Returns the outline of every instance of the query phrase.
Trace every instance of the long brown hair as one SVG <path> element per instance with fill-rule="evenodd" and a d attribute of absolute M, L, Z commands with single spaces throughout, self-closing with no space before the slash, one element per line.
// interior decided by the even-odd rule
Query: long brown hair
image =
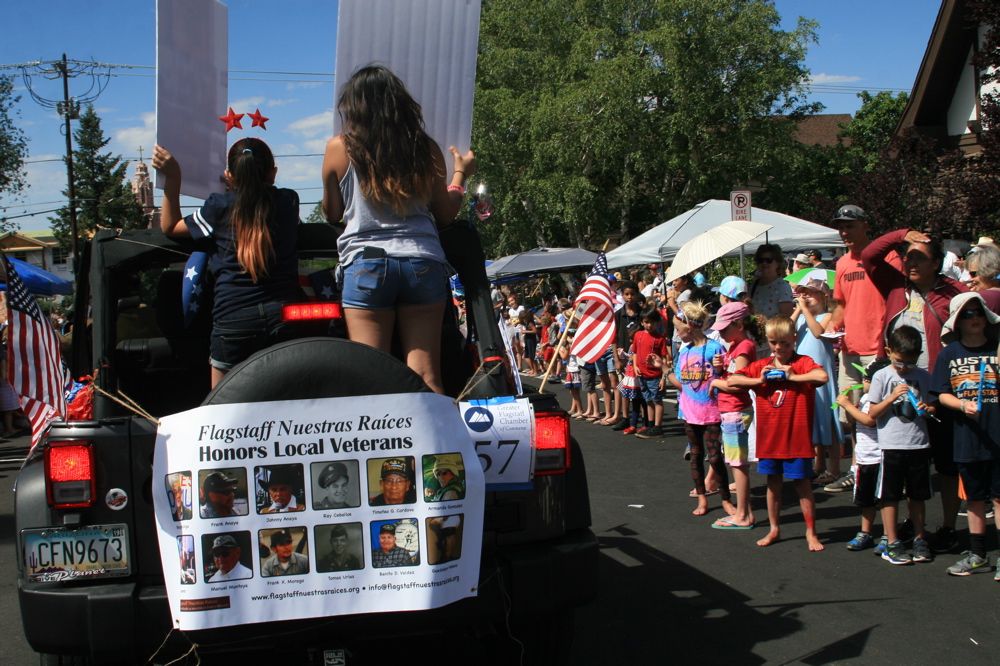
<path fill-rule="evenodd" d="M 420 105 L 412 98 L 399 78 L 384 66 L 370 65 L 359 69 L 342 87 L 337 108 L 342 120 L 346 150 L 357 171 L 363 196 L 370 201 L 389 206 L 398 214 L 405 214 L 410 200 L 429 202 L 435 177 L 443 176 L 435 162 L 431 148 L 432 141 L 425 131 Z"/>
<path fill-rule="evenodd" d="M 270 182 L 270 177 L 275 165 L 273 154 L 267 144 L 258 138 L 248 137 L 237 141 L 230 148 L 227 160 L 228 168 L 232 176 L 236 197 L 231 216 L 236 246 L 237 260 L 245 272 L 249 273 L 254 283 L 268 275 L 268 266 L 275 256 L 274 249 L 268 222 L 273 205 L 273 189 Z"/>

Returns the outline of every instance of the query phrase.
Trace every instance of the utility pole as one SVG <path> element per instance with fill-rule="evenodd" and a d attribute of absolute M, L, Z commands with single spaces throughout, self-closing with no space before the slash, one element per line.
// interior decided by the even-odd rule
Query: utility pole
<path fill-rule="evenodd" d="M 79 254 L 75 186 L 71 121 L 79 118 L 81 104 L 95 101 L 106 87 L 112 75 L 112 69 L 132 67 L 125 65 L 115 65 L 86 61 L 69 60 L 64 53 L 61 60 L 51 61 L 40 61 L 11 65 L 1 65 L 0 69 L 19 69 L 26 88 L 35 102 L 45 108 L 54 108 L 65 120 L 66 154 L 71 242 L 71 253 L 74 273 L 79 263 Z M 50 100 L 40 95 L 31 79 L 35 73 L 50 81 L 61 77 L 63 85 L 62 100 Z M 71 97 L 69 91 L 69 80 L 85 74 L 91 77 L 91 85 L 84 95 Z"/>
<path fill-rule="evenodd" d="M 65 117 L 66 159 L 68 182 L 69 209 L 71 236 L 71 252 L 74 274 L 79 262 L 77 220 L 73 160 L 71 119 L 79 119 L 80 104 L 69 97 L 69 73 L 67 57 L 64 52 L 61 63 L 55 63 L 55 68 L 61 72 L 63 83 L 63 101 L 57 105 L 58 112 Z"/>

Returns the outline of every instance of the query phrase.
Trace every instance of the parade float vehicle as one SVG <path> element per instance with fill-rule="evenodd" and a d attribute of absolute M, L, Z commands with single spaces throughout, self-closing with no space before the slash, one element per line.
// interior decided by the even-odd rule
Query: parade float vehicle
<path fill-rule="evenodd" d="M 210 303 L 185 327 L 181 300 L 182 264 L 198 246 L 194 241 L 168 238 L 156 230 L 123 231 L 101 230 L 88 242 L 78 272 L 71 345 L 66 354 L 74 377 L 94 376 L 93 414 L 89 420 L 53 424 L 27 457 L 16 481 L 18 595 L 25 636 L 44 664 L 249 663 L 277 660 L 284 664 L 381 663 L 388 653 L 412 664 L 415 650 L 439 653 L 419 636 L 442 634 L 452 647 L 464 641 L 487 656 L 480 662 L 557 663 L 568 659 L 574 608 L 596 596 L 598 542 L 592 532 L 586 473 L 578 444 L 570 437 L 567 416 L 551 394 L 527 392 L 538 423 L 533 477 L 527 488 L 486 491 L 478 595 L 430 610 L 342 615 L 332 605 L 330 617 L 297 620 L 291 604 L 287 620 L 186 632 L 172 630 L 153 505 L 153 459 L 157 425 L 127 406 L 124 395 L 155 419 L 204 405 L 380 395 L 429 391 L 420 378 L 394 357 L 344 339 L 342 323 L 327 310 L 318 320 L 304 316 L 294 336 L 252 356 L 211 389 L 208 360 Z M 466 400 L 516 395 L 515 383 L 492 305 L 477 231 L 457 225 L 441 233 L 443 245 L 466 290 L 468 344 L 450 307 L 441 348 L 446 390 L 453 397 L 464 391 Z M 336 257 L 336 229 L 326 224 L 304 224 L 300 234 L 300 263 L 313 267 L 330 267 Z M 59 555 L 60 574 L 38 575 L 39 560 Z"/>

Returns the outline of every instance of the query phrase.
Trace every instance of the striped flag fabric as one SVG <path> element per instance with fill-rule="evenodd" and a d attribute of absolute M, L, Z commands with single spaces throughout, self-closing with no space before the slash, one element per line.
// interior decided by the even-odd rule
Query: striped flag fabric
<path fill-rule="evenodd" d="M 65 418 L 67 410 L 64 393 L 65 379 L 60 352 L 60 339 L 48 319 L 29 292 L 10 261 L 4 255 L 3 262 L 7 277 L 8 335 L 7 349 L 8 357 L 8 380 L 19 395 L 22 409 L 31 423 L 33 446 L 39 442 L 42 433 L 49 423 L 56 418 Z"/>
<path fill-rule="evenodd" d="M 593 268 L 575 301 L 579 315 L 579 321 L 571 352 L 584 362 L 593 362 L 602 355 L 613 341 L 615 336 L 614 305 L 609 279 L 605 254 L 602 250 L 598 255 Z"/>

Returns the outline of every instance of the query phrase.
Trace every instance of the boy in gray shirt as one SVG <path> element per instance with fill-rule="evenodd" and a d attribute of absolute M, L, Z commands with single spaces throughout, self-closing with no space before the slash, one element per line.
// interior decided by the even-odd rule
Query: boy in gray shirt
<path fill-rule="evenodd" d="M 888 545 L 881 556 L 888 562 L 901 565 L 916 562 L 929 562 L 933 559 L 924 535 L 924 502 L 933 496 L 930 480 L 930 444 L 925 414 L 933 415 L 934 407 L 927 404 L 931 382 L 930 373 L 916 365 L 922 350 L 921 334 L 912 326 L 899 326 L 892 333 L 887 351 L 892 364 L 873 375 L 869 395 L 871 403 L 869 416 L 876 420 L 882 458 L 877 493 L 882 505 L 882 517 Z M 907 499 L 909 515 L 913 523 L 915 536 L 912 557 L 898 538 L 897 525 L 899 500 Z"/>

